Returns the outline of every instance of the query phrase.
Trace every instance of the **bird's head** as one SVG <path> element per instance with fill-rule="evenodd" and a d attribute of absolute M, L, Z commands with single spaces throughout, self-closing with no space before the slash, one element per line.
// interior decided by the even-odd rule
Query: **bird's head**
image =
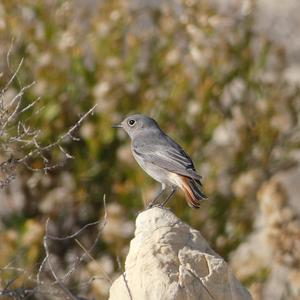
<path fill-rule="evenodd" d="M 147 130 L 159 130 L 159 127 L 155 120 L 151 118 L 141 114 L 135 114 L 127 117 L 119 124 L 115 125 L 112 126 L 115 128 L 123 128 L 127 133 L 130 137 L 132 139 L 136 136 L 146 131 Z"/>

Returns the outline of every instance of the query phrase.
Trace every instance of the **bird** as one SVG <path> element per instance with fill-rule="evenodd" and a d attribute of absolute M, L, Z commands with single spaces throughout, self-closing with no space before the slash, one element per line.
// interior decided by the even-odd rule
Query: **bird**
<path fill-rule="evenodd" d="M 124 129 L 131 139 L 131 149 L 133 156 L 141 168 L 154 179 L 161 183 L 161 189 L 157 196 L 149 203 L 148 207 L 159 206 L 164 207 L 167 202 L 173 197 L 178 188 L 184 192 L 185 198 L 188 205 L 193 208 L 199 208 L 202 201 L 208 198 L 202 190 L 202 178 L 197 172 L 193 162 L 189 155 L 185 152 L 181 146 L 177 143 L 162 130 L 154 119 L 142 114 L 134 114 L 126 117 L 120 124 L 114 125 L 111 127 Z M 156 204 L 166 190 L 170 190 L 170 192 L 163 202 Z"/>

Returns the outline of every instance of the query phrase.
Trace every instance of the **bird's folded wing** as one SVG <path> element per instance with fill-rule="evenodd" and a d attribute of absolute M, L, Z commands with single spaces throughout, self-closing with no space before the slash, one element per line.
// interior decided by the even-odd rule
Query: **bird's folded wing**
<path fill-rule="evenodd" d="M 134 147 L 133 148 L 134 153 L 140 157 L 146 162 L 151 163 L 162 168 L 174 173 L 189 177 L 199 181 L 202 177 L 196 173 L 193 163 L 189 157 L 181 148 L 161 147 L 157 147 L 153 145 L 148 146 L 144 146 Z"/>

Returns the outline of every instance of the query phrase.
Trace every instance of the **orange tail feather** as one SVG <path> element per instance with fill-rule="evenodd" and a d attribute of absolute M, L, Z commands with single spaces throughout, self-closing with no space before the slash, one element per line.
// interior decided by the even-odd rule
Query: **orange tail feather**
<path fill-rule="evenodd" d="M 182 176 L 181 178 L 182 180 L 182 187 L 181 187 L 185 195 L 186 200 L 188 205 L 193 208 L 199 208 L 202 200 L 206 199 L 206 196 L 202 193 L 200 189 L 197 185 L 197 182 L 190 178 Z"/>

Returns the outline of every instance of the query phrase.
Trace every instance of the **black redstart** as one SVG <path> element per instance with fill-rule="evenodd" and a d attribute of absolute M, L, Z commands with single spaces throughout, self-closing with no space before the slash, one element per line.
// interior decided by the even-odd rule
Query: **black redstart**
<path fill-rule="evenodd" d="M 190 207 L 196 208 L 200 208 L 200 202 L 206 198 L 205 194 L 201 191 L 201 176 L 197 174 L 193 163 L 191 159 L 181 147 L 161 130 L 159 126 L 155 120 L 149 117 L 139 114 L 135 114 L 124 119 L 121 124 L 112 126 L 116 128 L 123 128 L 127 133 L 131 139 L 131 149 L 134 157 L 143 170 L 162 185 L 161 191 L 149 205 L 150 208 L 156 203 L 166 188 L 170 188 L 171 192 L 167 197 L 160 205 L 163 206 L 169 201 L 176 191 L 177 187 L 183 190 L 187 202 Z"/>

